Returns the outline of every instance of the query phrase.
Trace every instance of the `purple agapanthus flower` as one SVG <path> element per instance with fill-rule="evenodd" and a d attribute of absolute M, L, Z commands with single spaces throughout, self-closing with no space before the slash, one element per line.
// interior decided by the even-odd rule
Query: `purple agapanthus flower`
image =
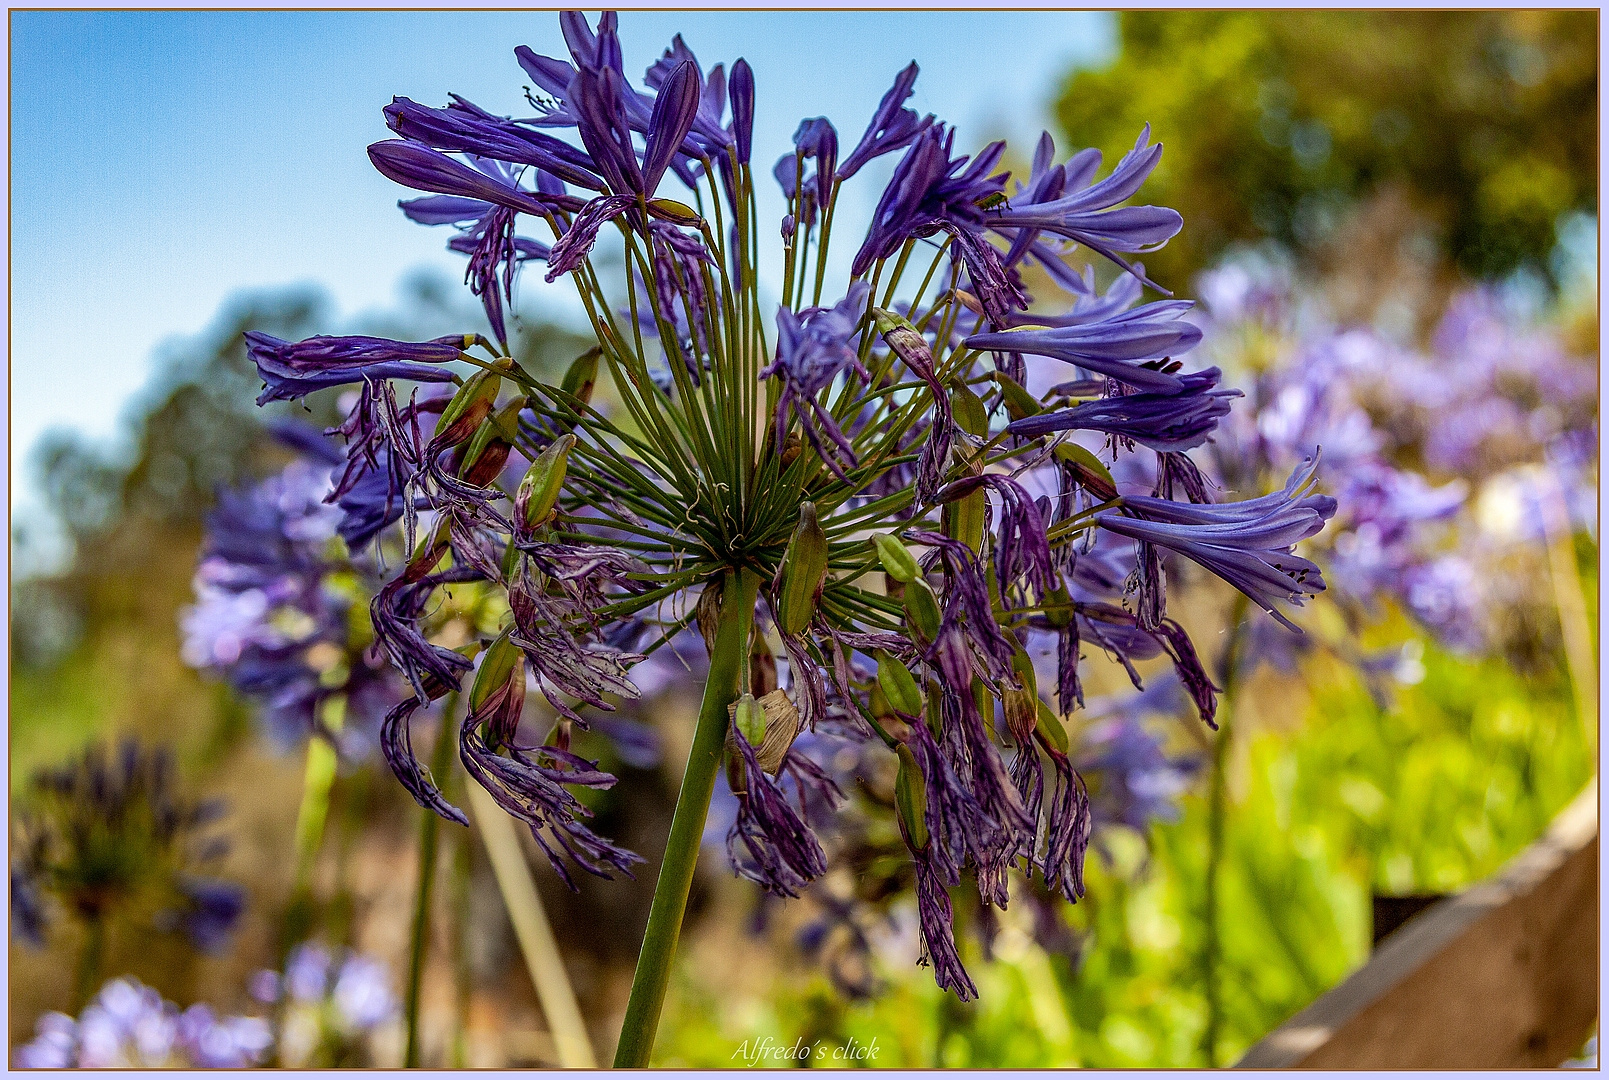
<path fill-rule="evenodd" d="M 248 331 L 246 337 L 248 354 L 266 385 L 257 402 L 293 399 L 333 386 L 393 378 L 422 382 L 448 382 L 454 378 L 452 371 L 436 366 L 459 360 L 461 351 L 474 341 L 474 336 L 455 335 L 417 344 L 370 337 L 314 337 L 294 344 L 257 331 Z"/>
<path fill-rule="evenodd" d="M 1199 505 L 1141 496 L 1125 497 L 1124 507 L 1128 514 L 1109 513 L 1096 516 L 1101 527 L 1139 542 L 1176 551 L 1227 581 L 1292 630 L 1300 629 L 1276 608 L 1280 600 L 1296 605 L 1326 588 L 1322 573 L 1314 563 L 1291 552 L 1295 544 L 1316 534 L 1335 513 L 1337 503 L 1333 497 L 1308 493 L 1318 460 L 1312 459 L 1293 473 L 1282 492 L 1243 502 Z M 1141 588 L 1161 588 L 1159 581 Z"/>
<path fill-rule="evenodd" d="M 760 372 L 761 378 L 777 375 L 785 381 L 782 394 L 778 399 L 774 421 L 779 448 L 783 440 L 790 413 L 798 418 L 808 439 L 828 466 L 843 479 L 845 466 L 853 467 L 856 461 L 852 446 L 829 411 L 819 402 L 819 396 L 843 371 L 851 371 L 863 379 L 870 379 L 851 343 L 864 310 L 871 285 L 857 281 L 842 300 L 830 308 L 808 308 L 797 314 L 783 306 L 777 314 L 778 342 L 776 360 Z"/>
<path fill-rule="evenodd" d="M 1181 318 L 1192 306 L 1186 301 L 1159 301 L 1095 322 L 1040 329 L 1024 329 L 976 334 L 965 341 L 972 348 L 1046 356 L 1101 374 L 1151 394 L 1181 394 L 1191 388 L 1182 378 L 1152 363 L 1189 350 L 1201 340 L 1201 329 Z"/>
<path fill-rule="evenodd" d="M 1162 145 L 1150 145 L 1149 125 L 1141 132 L 1134 147 L 1107 178 L 1091 183 L 1099 154 L 1069 163 L 1064 195 L 1051 201 L 1028 205 L 1009 205 L 993 216 L 993 224 L 998 228 L 1027 229 L 1062 237 L 1088 247 L 1139 276 L 1144 276 L 1117 253 L 1138 253 L 1158 249 L 1181 230 L 1182 218 L 1176 211 L 1156 206 L 1122 207 L 1118 206 L 1136 193 L 1161 159 Z"/>
<path fill-rule="evenodd" d="M 370 148 L 382 173 L 433 195 L 404 205 L 415 221 L 452 225 L 497 338 L 488 361 L 467 355 L 450 398 L 401 397 L 387 378 L 368 379 L 340 432 L 347 444 L 329 500 L 342 509 L 341 534 L 393 552 L 398 522 L 406 559 L 370 591 L 375 645 L 414 691 L 389 711 L 380 742 L 392 770 L 422 807 L 462 822 L 411 748 L 410 724 L 429 704 L 471 684 L 456 746 L 469 775 L 530 829 L 559 872 L 629 873 L 638 858 L 593 829 L 586 794 L 616 779 L 570 748 L 572 732 L 658 685 L 687 649 L 707 682 L 698 745 L 727 747 L 691 760 L 688 783 L 703 785 L 724 755 L 732 795 L 725 821 L 733 867 L 779 895 L 802 893 L 829 865 L 822 836 L 846 776 L 800 747 L 828 732 L 900 763 L 899 826 L 913 869 L 923 952 L 941 986 L 969 998 L 978 990 L 959 959 L 949 892 L 970 871 L 986 908 L 1005 906 L 1011 869 L 1042 875 L 1041 892 L 1078 900 L 1096 811 L 1062 720 L 1082 705 L 1081 649 L 1093 643 L 1140 680 L 1137 663 L 1166 656 L 1209 725 L 1219 692 L 1163 593 L 1164 550 L 1179 550 L 1263 600 L 1317 591 L 1322 580 L 1289 550 L 1334 512 L 1303 489 L 1269 503 L 1212 503 L 1220 485 L 1187 456 L 1213 433 L 1231 399 L 1214 369 L 1186 374 L 1176 359 L 1202 338 L 1183 301 L 1136 306 L 1147 277 L 1123 258 L 1161 245 L 1179 228 L 1173 211 L 1127 205 L 1158 160 L 1148 134 L 1104 181 L 1093 150 L 1059 161 L 1053 140 L 1041 138 L 1026 180 L 1013 184 L 1002 142 L 958 153 L 954 128 L 906 108 L 917 68 L 903 70 L 846 156 L 827 118 L 806 119 L 774 173 L 788 198 L 780 281 L 770 282 L 750 167 L 756 78 L 745 62 L 704 69 L 679 37 L 649 67 L 641 89 L 627 75 L 617 16 L 560 15 L 568 60 L 516 49 L 536 116 L 497 118 L 459 98 L 442 111 L 394 101 L 389 119 L 403 138 Z M 502 333 L 517 264 L 534 257 L 578 292 L 598 339 L 554 385 L 515 360 Z M 850 281 L 827 287 L 829 238 L 845 229 L 839 193 L 874 157 L 903 151 L 858 245 Z M 724 735 L 739 693 L 768 701 L 779 722 L 753 745 Z M 1083 248 L 1130 271 L 1104 293 L 1070 257 Z M 518 729 L 526 689 L 541 690 L 553 727 L 536 739 Z M 1029 315 L 1035 263 L 1072 301 Z M 1108 434 L 1109 464 L 1063 434 L 1077 429 Z M 1079 369 L 1047 392 L 1045 356 Z M 520 214 L 541 221 L 553 244 L 517 235 Z M 499 615 L 495 626 L 463 618 L 464 606 Z M 1120 606 L 1127 581 L 1141 594 L 1135 611 Z M 1034 664 L 1053 652 L 1056 669 L 1041 682 Z M 763 317 L 765 296 L 782 298 L 775 322 Z M 686 863 L 681 837 L 666 866 Z"/>
<path fill-rule="evenodd" d="M 1092 430 L 1146 445 L 1160 452 L 1188 450 L 1204 443 L 1217 427 L 1219 419 L 1230 412 L 1230 400 L 1242 396 L 1238 389 L 1215 390 L 1222 373 L 1214 367 L 1180 376 L 1183 389 L 1177 394 L 1143 393 L 1110 396 L 1062 410 L 1042 412 L 1011 423 L 1007 430 L 1018 436 L 1029 437 L 1073 430 Z"/>

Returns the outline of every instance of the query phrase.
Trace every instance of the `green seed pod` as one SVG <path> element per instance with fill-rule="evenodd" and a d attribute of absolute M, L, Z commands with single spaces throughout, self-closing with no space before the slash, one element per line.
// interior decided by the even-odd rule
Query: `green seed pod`
<path fill-rule="evenodd" d="M 733 722 L 737 730 L 751 746 L 758 747 L 763 741 L 766 728 L 766 719 L 764 709 L 752 694 L 746 693 L 739 698 L 734 707 Z"/>
<path fill-rule="evenodd" d="M 925 818 L 927 799 L 925 783 L 912 751 L 904 743 L 895 748 L 899 763 L 895 786 L 896 805 L 902 830 L 912 847 L 918 851 L 925 850 L 929 841 L 929 836 Z"/>
<path fill-rule="evenodd" d="M 814 502 L 801 503 L 799 519 L 785 552 L 774 586 L 777 596 L 777 616 L 779 628 L 785 635 L 796 636 L 805 630 L 813 617 L 816 605 L 826 578 L 828 558 L 828 540 L 818 521 Z"/>
<path fill-rule="evenodd" d="M 988 510 L 987 494 L 981 485 L 977 490 L 946 503 L 943 507 L 941 521 L 945 534 L 964 543 L 975 552 L 981 552 Z"/>
<path fill-rule="evenodd" d="M 996 371 L 993 375 L 994 380 L 1002 391 L 1003 399 L 1009 413 L 1014 420 L 1037 414 L 1043 411 L 1043 406 L 1023 387 L 1013 379 L 1002 372 Z"/>
<path fill-rule="evenodd" d="M 490 696 L 507 684 L 522 653 L 521 649 L 511 641 L 512 627 L 503 632 L 487 650 L 472 685 L 469 696 L 469 710 L 471 715 L 478 713 L 485 705 Z"/>
<path fill-rule="evenodd" d="M 432 441 L 441 446 L 455 445 L 470 437 L 492 411 L 501 386 L 502 375 L 498 372 L 481 370 L 465 381 L 443 411 L 435 428 Z M 512 362 L 499 361 L 498 366 L 508 367 Z"/>
<path fill-rule="evenodd" d="M 920 574 L 919 566 L 915 558 L 898 538 L 886 533 L 876 533 L 872 538 L 879 559 L 885 571 L 896 581 L 907 584 L 915 580 Z"/>
<path fill-rule="evenodd" d="M 976 438 L 987 437 L 989 425 L 987 411 L 981 399 L 964 383 L 957 379 L 951 381 L 951 405 L 956 424 L 968 434 Z"/>
<path fill-rule="evenodd" d="M 937 636 L 941 621 L 941 615 L 936 596 L 924 578 L 917 578 L 906 586 L 903 597 L 905 609 L 911 625 L 916 631 L 923 645 L 930 644 Z"/>
<path fill-rule="evenodd" d="M 1056 457 L 1069 465 L 1076 481 L 1103 503 L 1117 497 L 1118 493 L 1113 477 L 1105 465 L 1090 451 L 1075 443 L 1065 441 L 1057 445 L 1055 452 Z"/>
<path fill-rule="evenodd" d="M 684 226 L 697 226 L 703 222 L 703 218 L 692 208 L 675 200 L 664 198 L 656 198 L 648 201 L 647 205 L 650 215 L 657 219 Z"/>
<path fill-rule="evenodd" d="M 450 545 L 450 517 L 442 514 L 428 534 L 421 539 L 403 572 L 403 580 L 410 583 L 422 580 L 440 561 Z"/>
<path fill-rule="evenodd" d="M 1019 645 L 1013 654 L 1012 669 L 1021 685 L 1019 689 L 1005 687 L 1000 691 L 1005 719 L 1014 738 L 1020 743 L 1026 742 L 1035 728 L 1040 700 L 1037 691 L 1036 676 L 1030 659 L 1026 651 Z"/>
<path fill-rule="evenodd" d="M 567 370 L 562 380 L 560 388 L 563 392 L 576 398 L 584 404 L 590 403 L 598 374 L 601 348 L 595 347 L 575 359 Z"/>
<path fill-rule="evenodd" d="M 923 701 L 915 678 L 902 662 L 884 650 L 878 649 L 874 654 L 877 664 L 877 682 L 888 701 L 897 712 L 913 717 L 921 715 Z"/>
<path fill-rule="evenodd" d="M 893 707 L 889 701 L 880 684 L 874 681 L 870 686 L 869 703 L 869 710 L 886 728 L 888 720 L 894 717 Z"/>
<path fill-rule="evenodd" d="M 526 397 L 518 396 L 506 403 L 482 423 L 463 453 L 458 472 L 460 478 L 477 487 L 484 487 L 493 482 L 502 470 L 517 435 L 518 414 L 526 406 Z"/>
<path fill-rule="evenodd" d="M 554 516 L 556 504 L 567 472 L 567 457 L 578 441 L 573 434 L 565 434 L 548 446 L 531 465 L 522 479 L 515 498 L 516 511 L 527 528 L 533 529 L 545 524 Z"/>
<path fill-rule="evenodd" d="M 758 699 L 747 693 L 727 708 L 731 722 L 726 739 L 726 760 L 729 785 L 734 792 L 746 791 L 746 764 L 737 746 L 735 733 L 740 731 L 754 749 L 756 762 L 764 773 L 774 776 L 778 774 L 801 728 L 798 711 L 785 691 L 778 689 Z"/>
<path fill-rule="evenodd" d="M 1040 700 L 1038 704 L 1036 730 L 1053 748 L 1064 755 L 1069 752 L 1069 741 L 1063 724 L 1047 703 Z"/>

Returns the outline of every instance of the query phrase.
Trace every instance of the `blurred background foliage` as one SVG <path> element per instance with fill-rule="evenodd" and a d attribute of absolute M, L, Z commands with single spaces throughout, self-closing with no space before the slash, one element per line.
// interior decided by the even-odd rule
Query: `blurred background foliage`
<path fill-rule="evenodd" d="M 1119 14 L 1121 53 L 1107 69 L 1076 72 L 1058 94 L 1057 117 L 1072 146 L 1097 146 L 1115 161 L 1146 122 L 1166 150 L 1142 197 L 1182 212 L 1189 227 L 1147 263 L 1166 281 L 1184 282 L 1236 243 L 1271 238 L 1316 258 L 1343 235 L 1343 224 L 1371 200 L 1394 195 L 1422 219 L 1423 233 L 1402 238 L 1435 246 L 1448 268 L 1477 279 L 1504 276 L 1522 267 L 1550 275 L 1558 223 L 1571 212 L 1593 213 L 1597 203 L 1597 14 L 1584 11 L 1132 11 Z"/>
<path fill-rule="evenodd" d="M 1581 270 L 1581 239 L 1596 243 L 1597 28 L 1593 12 L 1123 12 L 1120 52 L 1107 69 L 1074 72 L 1055 93 L 1062 150 L 1097 145 L 1113 163 L 1147 122 L 1167 151 L 1141 198 L 1181 210 L 1187 227 L 1146 269 L 1187 298 L 1197 273 L 1250 248 L 1289 261 L 1339 323 L 1368 325 L 1419 347 L 1458 287 L 1503 282 L 1579 356 L 1597 355 L 1596 262 Z M 92 740 L 132 733 L 176 747 L 183 780 L 196 793 L 227 797 L 235 843 L 228 866 L 250 891 L 247 921 L 229 955 L 196 959 L 113 936 L 108 973 L 133 973 L 174 1000 L 239 1007 L 246 974 L 273 961 L 302 765 L 255 738 L 246 706 L 179 660 L 178 611 L 188 603 L 203 519 L 218 487 L 269 474 L 287 459 L 266 436 L 240 334 L 249 327 L 291 339 L 327 331 L 420 339 L 482 323 L 456 282 L 413 278 L 395 314 L 339 327 L 316 289 L 241 296 L 202 335 L 168 350 L 114 448 L 57 433 L 30 452 L 50 514 L 13 527 L 11 773 L 14 802 L 37 767 L 63 762 Z M 1306 656 L 1295 675 L 1264 668 L 1238 694 L 1222 878 L 1220 1060 L 1229 1060 L 1366 961 L 1372 894 L 1451 893 L 1489 875 L 1532 840 L 1594 772 L 1597 716 L 1581 714 L 1550 607 L 1499 648 L 1478 654 L 1447 648 L 1389 606 L 1364 632 L 1370 649 L 1410 648 L 1416 676 L 1381 692 L 1332 656 Z M 1177 820 L 1110 834 L 1090 853 L 1088 899 L 1063 913 L 1059 947 L 1018 904 L 997 919 L 985 964 L 977 934 L 962 935 L 982 1000 L 961 1006 L 912 965 L 880 964 L 881 994 L 846 999 L 797 942 L 807 903 L 765 914 L 755 893 L 706 857 L 655 1063 L 668 1066 L 734 1066 L 757 1040 L 827 1047 L 826 1066 L 1187 1066 L 1204 1064 L 1203 903 L 1209 809 L 1201 781 L 1180 799 Z M 451 971 L 431 969 L 425 1004 L 445 1018 L 433 1028 L 425 1062 L 513 1065 L 552 1061 L 552 1049 L 483 859 L 475 856 L 468 1058 L 450 1054 Z M 539 865 L 535 873 L 599 1047 L 612 1040 L 652 882 L 592 883 L 573 898 Z M 354 837 L 365 946 L 400 969 L 411 878 L 413 807 L 392 783 L 338 786 L 331 849 Z M 656 862 L 691 721 L 686 702 L 663 702 L 664 769 L 632 776 L 599 802 L 600 828 Z M 11 942 L 11 1045 L 27 1040 L 42 1010 L 68 1008 L 74 940 L 64 930 L 40 953 Z M 528 369 L 554 373 L 586 344 L 528 310 L 519 344 Z M 1580 530 L 1574 549 L 1592 628 L 1597 626 L 1597 539 Z M 333 393 L 325 396 L 278 412 L 334 423 Z M 1169 737 L 1177 749 L 1205 753 L 1207 734 L 1182 724 Z M 889 955 L 915 955 L 895 920 Z"/>

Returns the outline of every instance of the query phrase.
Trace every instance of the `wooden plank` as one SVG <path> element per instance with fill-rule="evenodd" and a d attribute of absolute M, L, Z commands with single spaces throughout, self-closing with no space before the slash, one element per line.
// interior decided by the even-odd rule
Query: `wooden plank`
<path fill-rule="evenodd" d="M 1578 1053 L 1597 1018 L 1599 985 L 1598 793 L 1596 779 L 1553 822 L 1544 837 L 1526 849 L 1493 878 L 1432 906 L 1385 940 L 1368 964 L 1254 1046 L 1236 1066 L 1245 1068 L 1464 1069 L 1554 1067 Z"/>

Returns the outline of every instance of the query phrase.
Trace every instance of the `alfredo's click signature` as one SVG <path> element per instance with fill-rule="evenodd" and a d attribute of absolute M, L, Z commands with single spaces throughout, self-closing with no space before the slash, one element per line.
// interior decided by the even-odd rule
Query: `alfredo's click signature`
<path fill-rule="evenodd" d="M 746 1067 L 754 1067 L 762 1062 L 822 1064 L 868 1062 L 876 1059 L 879 1049 L 875 1035 L 869 1043 L 862 1043 L 852 1037 L 845 1043 L 806 1043 L 801 1036 L 791 1045 L 778 1043 L 773 1037 L 767 1037 L 744 1041 L 732 1054 L 732 1060 L 742 1060 Z"/>

